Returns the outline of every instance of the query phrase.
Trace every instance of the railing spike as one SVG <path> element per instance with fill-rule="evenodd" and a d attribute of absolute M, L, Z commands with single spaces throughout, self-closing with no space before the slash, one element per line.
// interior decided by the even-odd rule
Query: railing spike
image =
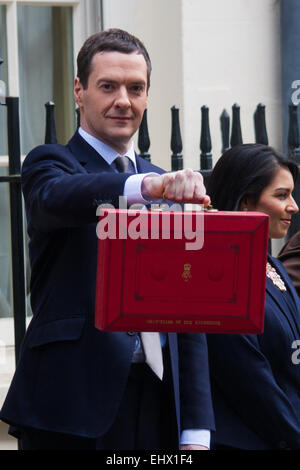
<path fill-rule="evenodd" d="M 140 151 L 140 156 L 146 160 L 150 162 L 151 161 L 151 157 L 149 152 L 148 151 L 150 147 L 150 140 L 148 130 L 147 113 L 147 109 L 145 109 L 141 123 L 139 128 L 138 137 L 138 147 Z"/>
<path fill-rule="evenodd" d="M 177 171 L 183 169 L 182 143 L 180 128 L 179 117 L 179 108 L 174 105 L 171 109 L 172 124 L 171 125 L 171 148 L 172 152 L 171 159 L 171 165 L 172 171 Z"/>
<path fill-rule="evenodd" d="M 256 143 L 265 144 L 263 145 L 268 145 L 268 138 L 266 126 L 265 111 L 265 105 L 261 103 L 259 103 L 254 114 L 254 119 L 255 137 Z"/>
<path fill-rule="evenodd" d="M 224 109 L 220 117 L 221 134 L 222 140 L 222 153 L 223 153 L 229 149 L 230 145 L 230 117 L 226 109 Z"/>
<path fill-rule="evenodd" d="M 212 159 L 211 148 L 212 150 L 211 141 L 209 121 L 209 108 L 206 106 L 201 106 L 201 127 L 200 148 L 201 152 L 200 157 L 200 166 L 201 170 L 207 170 L 212 168 Z"/>
<path fill-rule="evenodd" d="M 241 126 L 240 117 L 240 107 L 237 103 L 232 106 L 232 130 L 230 143 L 232 147 L 243 143 L 242 136 Z"/>
<path fill-rule="evenodd" d="M 45 104 L 46 112 L 46 121 L 45 140 L 45 144 L 56 144 L 57 142 L 56 131 L 54 113 L 54 109 L 55 105 L 54 102 L 50 101 Z"/>

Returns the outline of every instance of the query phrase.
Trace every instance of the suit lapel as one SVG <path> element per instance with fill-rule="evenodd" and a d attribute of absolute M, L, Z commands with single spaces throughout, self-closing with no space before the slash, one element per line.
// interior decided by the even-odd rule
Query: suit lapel
<path fill-rule="evenodd" d="M 269 256 L 268 258 L 270 259 L 276 270 L 281 277 L 290 293 L 295 305 L 295 308 L 292 313 L 293 317 L 293 321 L 291 322 L 289 312 L 284 308 L 284 304 L 281 299 L 281 291 L 276 287 L 271 282 L 266 284 L 266 289 L 271 297 L 272 297 L 280 309 L 286 317 L 291 325 L 293 331 L 294 329 L 292 325 L 296 325 L 297 330 L 299 336 L 300 332 L 300 303 L 299 298 L 295 289 L 288 275 L 285 270 L 282 266 L 280 262 L 274 258 Z"/>
<path fill-rule="evenodd" d="M 71 139 L 67 145 L 70 149 L 73 154 L 84 168 L 90 173 L 97 172 L 114 172 L 113 168 L 104 160 L 98 152 L 83 139 L 77 131 Z"/>
<path fill-rule="evenodd" d="M 83 139 L 77 131 L 68 143 L 67 146 L 82 166 L 90 173 L 106 172 L 115 173 L 114 169 L 106 162 L 96 150 Z M 154 165 L 136 154 L 137 173 L 147 173 L 152 172 L 160 174 L 164 173 L 164 170 Z M 151 206 L 145 206 L 149 209 Z"/>
<path fill-rule="evenodd" d="M 114 172 L 113 168 L 101 157 L 98 152 L 83 139 L 77 131 L 71 139 L 67 145 L 70 149 L 73 154 L 81 164 L 85 167 L 88 172 L 98 172 L 103 171 L 110 172 Z M 136 154 L 137 173 L 155 172 L 159 174 L 164 173 L 164 170 L 154 165 Z"/>

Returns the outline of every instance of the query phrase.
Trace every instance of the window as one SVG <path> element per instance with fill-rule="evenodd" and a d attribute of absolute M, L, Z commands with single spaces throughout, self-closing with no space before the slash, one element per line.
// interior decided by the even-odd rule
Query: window
<path fill-rule="evenodd" d="M 75 61 L 78 51 L 86 37 L 102 29 L 102 0 L 0 0 L 0 56 L 5 60 L 0 69 L 0 73 L 7 85 L 7 93 L 11 96 L 20 96 L 21 151 L 23 155 L 36 145 L 43 143 L 45 131 L 45 110 L 44 106 L 47 101 L 54 101 L 57 133 L 59 143 L 65 143 L 73 132 L 76 124 L 72 87 L 75 70 Z M 5 120 L 1 109 L 0 118 L 0 158 L 7 153 L 5 142 Z"/>
<path fill-rule="evenodd" d="M 7 66 L 7 43 L 6 38 L 7 40 L 6 29 L 6 5 L 0 5 L 0 56 L 4 63 L 0 67 L 0 80 L 7 84 L 8 79 Z M 6 131 L 6 116 L 5 107 L 1 105 L 0 112 L 0 155 L 5 155 L 6 153 L 7 142 Z M 0 166 L 0 174 L 3 175 L 3 170 Z"/>
<path fill-rule="evenodd" d="M 72 86 L 74 77 L 72 31 L 72 7 L 35 6 L 22 4 L 17 7 L 18 25 L 18 55 L 20 110 L 21 144 L 22 153 L 26 154 L 34 147 L 44 143 L 45 129 L 45 103 L 52 100 L 55 104 L 55 114 L 58 142 L 63 144 L 67 142 L 75 130 L 75 107 L 73 97 Z"/>
<path fill-rule="evenodd" d="M 101 0 L 95 0 L 43 0 L 0 0 L 0 56 L 4 61 L 0 68 L 0 80 L 6 82 L 7 96 L 18 96 L 20 100 L 20 118 L 21 152 L 23 157 L 35 146 L 44 143 L 45 133 L 45 103 L 52 100 L 55 104 L 55 117 L 58 142 L 64 144 L 69 140 L 76 127 L 76 116 L 73 95 L 73 81 L 76 69 L 75 58 L 84 40 L 91 34 L 102 29 L 101 22 Z M 0 318 L 11 317 L 11 282 L 9 202 L 9 189 L 7 183 L 0 183 Z M 0 175 L 7 174 L 6 106 L 0 106 Z M 26 253 L 26 266 L 29 271 L 28 257 Z M 28 313 L 30 316 L 29 298 L 28 294 Z M 0 340 L 4 341 L 0 332 Z"/>

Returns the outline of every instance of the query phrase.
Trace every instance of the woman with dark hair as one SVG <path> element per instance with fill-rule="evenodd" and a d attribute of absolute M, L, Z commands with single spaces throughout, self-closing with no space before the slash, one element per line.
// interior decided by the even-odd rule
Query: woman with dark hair
<path fill-rule="evenodd" d="M 297 360 L 300 355 L 300 301 L 288 275 L 280 262 L 269 255 L 266 271 L 265 325 L 263 334 L 207 334 L 216 424 L 216 432 L 213 438 L 213 449 L 300 449 L 300 360 Z M 258 144 L 247 144 L 234 147 L 223 154 L 215 166 L 208 185 L 208 190 L 213 206 L 220 210 L 240 210 L 259 211 L 269 215 L 269 237 L 279 239 L 285 236 L 289 227 L 292 215 L 299 210 L 292 196 L 292 193 L 299 169 L 295 163 L 286 159 L 270 147 Z"/>

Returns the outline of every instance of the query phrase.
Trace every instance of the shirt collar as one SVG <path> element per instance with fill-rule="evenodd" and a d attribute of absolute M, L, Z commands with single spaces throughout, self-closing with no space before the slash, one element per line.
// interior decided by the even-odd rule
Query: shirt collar
<path fill-rule="evenodd" d="M 79 127 L 78 131 L 82 138 L 97 151 L 106 162 L 110 165 L 120 154 L 109 146 L 87 132 L 80 127 Z M 130 147 L 125 154 L 134 164 L 136 169 L 136 159 L 133 142 L 132 142 Z"/>

